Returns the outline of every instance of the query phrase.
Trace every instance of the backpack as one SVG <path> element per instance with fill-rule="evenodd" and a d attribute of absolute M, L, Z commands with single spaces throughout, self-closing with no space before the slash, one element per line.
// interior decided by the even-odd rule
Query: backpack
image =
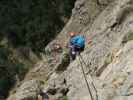
<path fill-rule="evenodd" d="M 81 48 L 83 48 L 85 45 L 85 38 L 82 36 L 80 35 L 78 35 L 76 36 L 72 38 L 71 37 L 70 44 L 72 45 L 77 46 Z"/>

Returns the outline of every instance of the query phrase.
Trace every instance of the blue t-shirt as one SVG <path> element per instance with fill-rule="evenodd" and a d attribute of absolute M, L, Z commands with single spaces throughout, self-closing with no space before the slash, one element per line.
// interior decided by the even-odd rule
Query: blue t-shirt
<path fill-rule="evenodd" d="M 84 37 L 80 35 L 77 35 L 73 37 L 70 39 L 70 45 L 78 46 L 82 48 L 85 46 L 85 38 Z"/>

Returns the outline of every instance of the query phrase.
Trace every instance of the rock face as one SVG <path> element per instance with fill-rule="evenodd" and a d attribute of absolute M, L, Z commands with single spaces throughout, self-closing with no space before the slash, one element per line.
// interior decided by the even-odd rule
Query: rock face
<path fill-rule="evenodd" d="M 26 82 L 25 82 L 17 89 L 16 94 L 13 95 L 6 100 L 37 100 L 37 97 L 40 91 L 42 83 L 41 81 L 34 80 L 30 80 Z"/>
<path fill-rule="evenodd" d="M 56 57 L 60 60 L 50 66 L 51 70 L 47 70 L 50 74 L 48 78 L 47 82 L 44 87 L 54 99 L 50 100 L 57 100 L 66 96 L 68 100 L 91 100 L 91 97 L 88 91 L 87 85 L 86 85 L 80 65 L 84 67 L 87 79 L 94 99 L 97 100 L 133 100 L 133 88 L 132 90 L 133 81 L 132 77 L 133 73 L 133 33 L 133 0 L 77 0 L 74 8 L 72 11 L 72 17 L 62 31 L 58 37 L 48 45 L 46 49 L 50 52 L 48 57 L 55 59 Z M 95 35 L 93 38 L 91 46 L 87 44 L 85 50 L 81 55 L 82 59 L 79 57 L 74 61 L 69 64 L 67 61 L 70 59 L 66 59 L 65 60 L 66 56 L 62 56 L 64 52 L 59 52 L 56 56 L 52 56 L 52 52 L 50 48 L 50 45 L 58 41 L 61 45 L 63 50 L 65 47 L 65 43 L 68 39 L 65 34 L 70 31 L 83 32 L 86 37 L 91 36 L 95 33 Z M 36 99 L 33 93 L 32 97 L 35 98 L 30 100 L 32 100 Z M 20 88 L 16 95 L 22 90 Z M 62 64 L 63 61 L 66 64 Z M 23 100 L 23 99 L 17 99 L 18 100 Z M 24 99 L 24 100 L 28 100 L 30 99 Z M 24 85 L 20 86 L 21 88 Z M 54 62 L 54 60 L 51 61 Z"/>

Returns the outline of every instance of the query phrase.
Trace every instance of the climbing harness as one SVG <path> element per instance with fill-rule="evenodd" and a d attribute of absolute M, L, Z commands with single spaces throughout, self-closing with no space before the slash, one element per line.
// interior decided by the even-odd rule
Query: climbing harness
<path fill-rule="evenodd" d="M 91 99 L 91 100 L 95 100 L 91 91 L 91 89 L 87 80 L 87 77 L 84 70 L 83 65 L 84 64 L 87 68 L 86 64 L 83 59 L 81 55 L 80 54 L 79 52 L 78 55 L 79 61 L 81 66 L 80 66 L 82 70 L 82 72 L 84 76 L 85 81 L 89 92 Z M 91 79 L 91 83 L 96 93 L 96 100 L 98 100 L 98 97 L 96 88 L 93 82 L 93 80 L 90 74 L 89 76 Z"/>

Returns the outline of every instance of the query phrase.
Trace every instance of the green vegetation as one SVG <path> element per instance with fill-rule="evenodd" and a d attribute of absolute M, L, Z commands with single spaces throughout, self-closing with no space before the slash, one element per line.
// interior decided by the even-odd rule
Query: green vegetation
<path fill-rule="evenodd" d="M 25 65 L 19 62 L 18 61 L 17 59 L 13 58 L 12 58 L 11 54 L 12 56 L 12 52 L 8 49 L 2 46 L 0 46 L 0 96 L 2 96 L 6 97 L 8 94 L 7 92 L 16 81 L 15 79 L 16 75 L 17 75 L 20 80 L 23 79 L 23 78 L 25 74 L 28 70 L 28 67 L 24 66 Z"/>
<path fill-rule="evenodd" d="M 48 43 L 50 41 L 60 32 L 63 27 L 65 23 L 63 19 L 63 18 L 67 19 L 69 18 L 71 14 L 71 10 L 73 7 L 75 0 L 51 0 L 1 0 L 0 3 L 0 32 L 7 36 L 9 38 L 10 42 L 14 47 L 23 46 L 27 46 L 31 48 L 35 51 L 38 52 L 43 52 L 44 50 L 44 48 Z"/>
<path fill-rule="evenodd" d="M 133 32 L 129 32 L 128 35 L 127 39 L 128 41 L 133 40 Z"/>
<path fill-rule="evenodd" d="M 133 40 L 133 32 L 131 30 L 123 39 L 122 43 L 124 44 L 128 42 L 129 41 Z"/>
<path fill-rule="evenodd" d="M 66 96 L 62 96 L 64 97 L 60 100 L 68 100 L 68 97 Z"/>
<path fill-rule="evenodd" d="M 0 0 L 0 41 L 4 38 L 8 38 L 8 43 L 4 46 L 0 46 L 0 96 L 2 96 L 6 97 L 8 94 L 8 92 L 13 85 L 15 84 L 16 80 L 16 76 L 21 80 L 22 80 L 25 74 L 29 69 L 29 65 L 25 64 L 21 63 L 23 62 L 18 61 L 18 58 L 14 58 L 12 52 L 9 48 L 9 47 L 13 48 L 26 47 L 32 49 L 35 53 L 44 52 L 45 47 L 61 30 L 65 24 L 66 23 L 66 19 L 68 20 L 71 14 L 71 11 L 74 5 L 75 0 L 24 0 Z"/>
<path fill-rule="evenodd" d="M 0 81 L 0 96 L 6 97 L 7 96 L 7 92 L 9 88 L 10 90 L 10 85 L 12 85 L 12 81 L 9 80 L 13 80 L 7 77 L 3 77 L 5 78 L 1 78 Z"/>

